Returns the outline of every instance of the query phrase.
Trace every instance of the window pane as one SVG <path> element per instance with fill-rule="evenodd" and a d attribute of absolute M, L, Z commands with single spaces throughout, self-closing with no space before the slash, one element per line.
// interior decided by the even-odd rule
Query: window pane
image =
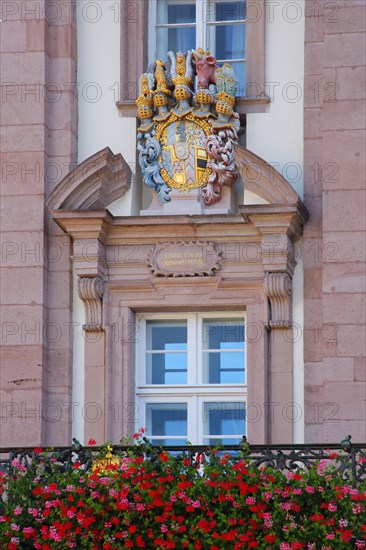
<path fill-rule="evenodd" d="M 167 58 L 167 51 L 179 52 L 178 51 L 186 52 L 190 49 L 195 48 L 196 40 L 196 31 L 195 27 L 183 27 L 181 28 L 157 28 L 157 58 L 164 60 Z"/>
<path fill-rule="evenodd" d="M 238 24 L 236 25 L 216 25 L 208 27 L 208 34 L 207 38 L 208 42 L 208 48 L 215 57 L 219 60 L 245 59 L 246 24 Z"/>
<path fill-rule="evenodd" d="M 203 334 L 202 338 L 203 358 L 203 383 L 215 384 L 238 383 L 245 383 L 245 377 L 244 333 L 244 323 L 242 319 L 212 319 L 203 321 Z"/>
<path fill-rule="evenodd" d="M 169 350 L 187 350 L 187 320 L 152 320 L 146 322 L 147 338 L 147 350 L 158 350 L 162 351 Z"/>
<path fill-rule="evenodd" d="M 238 86 L 236 96 L 239 97 L 243 97 L 247 95 L 246 92 L 246 63 L 244 62 L 231 62 L 231 64 L 234 70 L 235 76 L 238 81 Z"/>
<path fill-rule="evenodd" d="M 203 321 L 203 349 L 210 350 L 240 349 L 244 349 L 244 320 L 239 318 L 233 319 L 222 319 L 218 318 L 216 319 L 207 319 Z"/>
<path fill-rule="evenodd" d="M 245 384 L 244 352 L 211 352 L 213 353 L 204 352 L 203 357 L 203 363 L 204 383 L 213 384 Z"/>
<path fill-rule="evenodd" d="M 147 352 L 146 357 L 146 384 L 187 384 L 187 353 L 162 353 L 152 354 Z"/>
<path fill-rule="evenodd" d="M 187 350 L 187 324 L 186 320 L 162 320 L 164 321 L 155 320 L 146 322 L 146 342 L 147 346 L 146 357 L 146 384 L 187 384 L 187 353 L 181 350 Z"/>
<path fill-rule="evenodd" d="M 220 446 L 224 446 L 239 445 L 242 441 L 242 436 L 233 437 L 231 438 L 227 438 L 223 436 L 219 437 L 211 438 L 203 438 L 202 444 L 205 445 Z"/>
<path fill-rule="evenodd" d="M 245 434 L 246 428 L 246 423 L 245 404 L 242 402 L 211 402 L 204 403 L 203 418 L 205 442 L 209 440 L 214 441 L 212 444 L 227 443 L 235 444 L 240 442 L 241 437 Z"/>
<path fill-rule="evenodd" d="M 177 438 L 156 438 L 150 437 L 149 440 L 153 445 L 160 446 L 185 446 L 187 443 L 187 437 L 183 437 L 179 439 Z M 180 453 L 176 452 L 173 452 L 173 456 Z"/>
<path fill-rule="evenodd" d="M 191 23 L 195 23 L 196 13 L 196 7 L 195 2 L 188 3 L 184 1 L 180 3 L 173 2 L 169 2 L 169 0 L 158 0 L 157 11 L 157 24 L 168 24 Z"/>
<path fill-rule="evenodd" d="M 246 1 L 228 2 L 215 2 L 215 0 L 210 0 L 207 4 L 207 21 L 240 21 L 246 19 Z"/>
<path fill-rule="evenodd" d="M 148 403 L 146 406 L 146 414 L 147 432 L 148 436 L 157 436 L 159 437 L 158 441 L 163 441 L 166 436 L 187 438 L 187 403 Z M 163 445 L 168 443 L 159 443 Z"/>

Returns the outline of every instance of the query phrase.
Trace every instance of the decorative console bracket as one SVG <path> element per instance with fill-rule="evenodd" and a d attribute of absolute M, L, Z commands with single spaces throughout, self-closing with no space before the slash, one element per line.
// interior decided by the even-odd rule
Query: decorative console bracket
<path fill-rule="evenodd" d="M 270 306 L 269 320 L 266 326 L 271 329 L 282 329 L 289 328 L 291 325 L 292 316 L 291 312 L 292 294 L 292 280 L 288 274 L 283 272 L 269 273 L 265 273 L 264 288 L 269 300 Z"/>
<path fill-rule="evenodd" d="M 84 304 L 86 322 L 83 326 L 83 329 L 87 332 L 98 332 L 102 331 L 102 299 L 104 290 L 103 285 L 103 280 L 99 277 L 78 277 L 78 294 Z"/>

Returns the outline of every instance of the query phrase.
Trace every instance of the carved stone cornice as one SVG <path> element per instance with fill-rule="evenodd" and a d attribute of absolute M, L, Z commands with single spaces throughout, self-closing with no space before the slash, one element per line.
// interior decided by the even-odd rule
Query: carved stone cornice
<path fill-rule="evenodd" d="M 87 332 L 99 332 L 103 330 L 102 325 L 102 300 L 104 289 L 103 280 L 99 277 L 79 277 L 77 286 L 78 294 L 84 305 L 85 311 L 85 323 L 82 328 Z"/>
<path fill-rule="evenodd" d="M 272 329 L 282 329 L 291 327 L 292 315 L 292 280 L 288 274 L 283 272 L 271 273 L 266 272 L 264 280 L 264 289 L 270 304 L 269 318 L 266 327 Z"/>
<path fill-rule="evenodd" d="M 248 218 L 248 219 L 257 229 L 262 235 L 277 234 L 285 234 L 294 242 L 298 240 L 301 236 L 303 231 L 303 227 L 309 217 L 309 213 L 302 202 L 299 200 L 293 204 L 275 204 L 253 205 L 245 205 L 239 206 L 239 211 Z"/>

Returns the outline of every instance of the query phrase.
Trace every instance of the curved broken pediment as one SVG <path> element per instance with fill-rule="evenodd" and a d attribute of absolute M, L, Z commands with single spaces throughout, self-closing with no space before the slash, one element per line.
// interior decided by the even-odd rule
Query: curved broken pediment
<path fill-rule="evenodd" d="M 244 182 L 244 189 L 259 196 L 270 204 L 283 205 L 293 204 L 297 203 L 300 199 L 297 193 L 282 175 L 272 166 L 266 161 L 252 152 L 236 144 L 235 151 L 235 157 L 238 170 Z"/>
<path fill-rule="evenodd" d="M 121 154 L 116 155 L 107 147 L 93 155 L 81 163 L 66 176 L 56 187 L 49 196 L 46 203 L 47 207 L 53 210 L 63 209 L 74 210 L 91 210 L 105 208 L 114 201 L 119 198 L 123 197 L 130 188 L 132 173 L 131 169 Z"/>
<path fill-rule="evenodd" d="M 51 210 L 88 210 L 105 209 L 116 200 L 122 198 L 130 188 L 133 172 L 121 154 L 114 154 L 107 146 L 81 163 L 66 176 L 56 187 L 49 196 L 45 205 Z M 280 206 L 296 205 L 300 200 L 296 192 L 283 176 L 265 160 L 239 145 L 235 146 L 235 156 L 238 170 L 244 183 L 245 190 L 261 198 L 268 204 Z"/>

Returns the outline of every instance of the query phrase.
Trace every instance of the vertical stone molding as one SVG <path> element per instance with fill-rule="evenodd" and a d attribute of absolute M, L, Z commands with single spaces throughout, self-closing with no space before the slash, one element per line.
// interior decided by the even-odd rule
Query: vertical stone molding
<path fill-rule="evenodd" d="M 292 291 L 292 280 L 287 273 L 265 273 L 264 288 L 270 303 L 270 310 L 267 328 L 274 329 L 278 328 L 282 329 L 290 327 L 292 318 L 292 309 L 291 305 Z"/>
<path fill-rule="evenodd" d="M 126 116 L 136 116 L 136 110 L 135 101 L 138 96 L 138 83 L 140 75 L 144 72 L 148 61 L 148 43 L 147 45 L 148 34 L 147 30 L 148 24 L 148 16 L 149 2 L 142 0 L 132 2 L 121 2 L 121 55 L 120 59 L 121 65 L 120 100 L 117 104 Z"/>
<path fill-rule="evenodd" d="M 87 332 L 98 332 L 102 331 L 102 300 L 104 288 L 102 279 L 99 277 L 79 277 L 78 282 L 78 294 L 84 304 L 85 310 L 85 317 L 86 321 L 82 328 Z"/>

